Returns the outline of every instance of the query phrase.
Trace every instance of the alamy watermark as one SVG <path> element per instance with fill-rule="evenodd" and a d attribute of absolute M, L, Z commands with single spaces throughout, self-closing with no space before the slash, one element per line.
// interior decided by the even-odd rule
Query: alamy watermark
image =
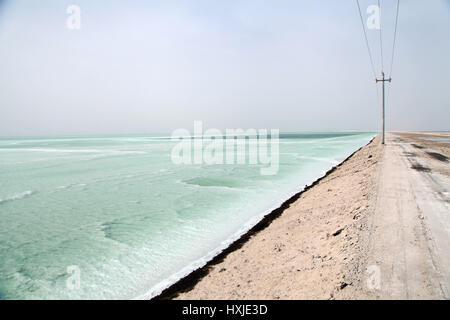
<path fill-rule="evenodd" d="M 69 5 L 66 10 L 66 13 L 69 15 L 66 20 L 66 25 L 69 30 L 77 30 L 81 29 L 81 8 L 77 5 Z"/>
<path fill-rule="evenodd" d="M 369 15 L 367 19 L 367 26 L 369 30 L 379 30 L 381 26 L 380 21 L 381 16 L 380 15 L 380 7 L 377 5 L 369 5 L 367 9 L 367 14 Z"/>
<path fill-rule="evenodd" d="M 269 130 L 265 129 L 226 129 L 224 133 L 218 129 L 209 129 L 203 132 L 203 123 L 200 121 L 195 121 L 193 135 L 188 129 L 178 129 L 172 132 L 171 140 L 178 142 L 173 148 L 171 154 L 172 163 L 180 165 L 205 164 L 209 165 L 218 164 L 238 164 L 257 165 L 261 166 L 260 171 L 260 175 L 274 175 L 278 173 L 279 167 L 279 129 L 273 129 Z"/>
<path fill-rule="evenodd" d="M 72 265 L 67 267 L 66 271 L 69 276 L 66 280 L 66 285 L 67 289 L 72 290 L 80 289 L 81 277 L 81 272 L 79 266 L 76 265 Z"/>
<path fill-rule="evenodd" d="M 369 267 L 368 265 L 366 272 L 368 275 L 366 282 L 367 288 L 370 290 L 380 290 L 381 286 L 381 271 L 379 266 L 375 265 L 370 265 Z"/>

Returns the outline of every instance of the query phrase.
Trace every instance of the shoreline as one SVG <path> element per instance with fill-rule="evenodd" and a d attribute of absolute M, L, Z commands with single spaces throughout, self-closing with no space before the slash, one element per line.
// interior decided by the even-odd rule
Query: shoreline
<path fill-rule="evenodd" d="M 242 248 L 249 240 L 263 231 L 281 216 L 288 209 L 300 199 L 302 195 L 311 190 L 347 163 L 351 159 L 362 150 L 373 144 L 379 136 L 378 134 L 366 144 L 357 149 L 342 161 L 330 169 L 323 175 L 286 200 L 279 206 L 264 216 L 255 225 L 245 232 L 223 250 L 212 258 L 203 266 L 194 270 L 163 290 L 157 295 L 151 298 L 151 300 L 166 300 L 175 298 L 186 292 L 190 291 L 203 279 L 210 274 L 211 269 L 220 264 L 231 254 Z"/>

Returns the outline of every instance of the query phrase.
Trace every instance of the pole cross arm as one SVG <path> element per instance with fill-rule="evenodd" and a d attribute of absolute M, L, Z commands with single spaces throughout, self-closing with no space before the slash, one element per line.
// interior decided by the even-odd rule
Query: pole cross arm
<path fill-rule="evenodd" d="M 391 82 L 392 80 L 392 78 L 388 78 L 390 79 L 376 79 L 377 84 L 379 82 L 385 82 L 386 81 Z"/>

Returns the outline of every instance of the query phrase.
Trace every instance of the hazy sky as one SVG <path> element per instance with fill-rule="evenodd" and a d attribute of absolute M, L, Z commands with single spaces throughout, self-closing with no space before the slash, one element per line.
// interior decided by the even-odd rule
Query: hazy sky
<path fill-rule="evenodd" d="M 0 136 L 96 134 L 170 132 L 177 128 L 192 129 L 194 120 L 202 120 L 206 128 L 278 128 L 283 131 L 379 130 L 381 120 L 380 91 L 378 99 L 355 0 L 264 1 L 256 0 L 125 1 L 111 0 L 0 0 Z M 450 0 L 401 0 L 397 45 L 391 84 L 387 86 L 387 130 L 450 130 Z M 395 0 L 382 0 L 382 20 L 385 69 L 389 71 L 395 13 Z M 73 4 L 81 7 L 81 30 L 69 30 L 66 25 L 68 6 Z M 367 30 L 377 72 L 381 72 L 378 30 Z M 366 10 L 369 5 L 377 4 L 377 0 L 360 0 L 365 20 L 368 16 Z"/>

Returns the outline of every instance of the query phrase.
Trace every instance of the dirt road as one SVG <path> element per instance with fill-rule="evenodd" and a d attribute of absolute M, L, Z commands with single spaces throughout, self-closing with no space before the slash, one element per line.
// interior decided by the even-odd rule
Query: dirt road
<path fill-rule="evenodd" d="M 369 241 L 368 268 L 371 278 L 368 283 L 372 296 L 383 299 L 450 299 L 450 291 L 450 161 L 444 153 L 449 149 L 440 147 L 442 141 L 450 137 L 445 134 L 436 140 L 436 149 L 430 139 L 423 140 L 420 134 L 392 134 L 388 134 L 381 163 L 375 211 L 369 222 Z"/>

